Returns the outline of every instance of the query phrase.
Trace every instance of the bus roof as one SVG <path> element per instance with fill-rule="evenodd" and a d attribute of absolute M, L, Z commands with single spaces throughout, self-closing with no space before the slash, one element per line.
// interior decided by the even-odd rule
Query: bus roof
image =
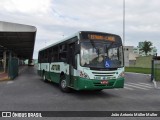
<path fill-rule="evenodd" d="M 43 48 L 38 51 L 40 51 L 44 50 L 53 46 L 65 41 L 76 36 L 80 33 L 80 31 L 76 33 L 71 36 L 65 38 L 61 40 L 50 45 Z"/>
<path fill-rule="evenodd" d="M 47 49 L 55 45 L 57 45 L 62 42 L 67 41 L 67 40 L 79 35 L 81 32 L 95 33 L 108 34 L 109 34 L 113 35 L 118 36 L 118 35 L 110 33 L 101 32 L 95 31 L 78 31 L 78 32 L 74 34 L 71 36 L 65 38 L 59 41 L 54 43 L 39 50 L 39 52 L 43 50 Z"/>

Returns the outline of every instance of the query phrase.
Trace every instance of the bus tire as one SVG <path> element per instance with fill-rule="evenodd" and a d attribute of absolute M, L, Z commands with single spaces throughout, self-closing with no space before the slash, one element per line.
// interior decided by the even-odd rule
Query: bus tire
<path fill-rule="evenodd" d="M 61 91 L 64 92 L 68 93 L 72 90 L 71 89 L 67 87 L 67 81 L 65 76 L 62 76 L 60 80 L 60 83 L 59 83 Z"/>
<path fill-rule="evenodd" d="M 47 82 L 48 80 L 46 78 L 45 72 L 44 72 L 42 77 L 44 82 Z"/>
<path fill-rule="evenodd" d="M 100 92 L 104 90 L 102 89 L 93 90 L 96 92 Z"/>

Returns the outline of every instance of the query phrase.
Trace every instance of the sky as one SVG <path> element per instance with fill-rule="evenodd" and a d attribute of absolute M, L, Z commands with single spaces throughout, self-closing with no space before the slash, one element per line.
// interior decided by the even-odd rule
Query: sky
<path fill-rule="evenodd" d="M 17 23 L 35 26 L 37 28 L 37 32 L 35 45 L 33 58 L 38 58 L 38 51 L 43 48 L 75 33 L 79 31 L 97 31 L 116 34 L 120 35 L 123 39 L 123 0 L 0 0 L 0 21 L 3 21 Z M 125 0 L 125 40 L 124 44 L 127 46 L 138 46 L 138 42 L 142 42 L 146 40 L 152 42 L 154 46 L 158 49 L 158 55 L 160 55 L 160 10 L 159 8 L 160 4 L 160 0 Z"/>

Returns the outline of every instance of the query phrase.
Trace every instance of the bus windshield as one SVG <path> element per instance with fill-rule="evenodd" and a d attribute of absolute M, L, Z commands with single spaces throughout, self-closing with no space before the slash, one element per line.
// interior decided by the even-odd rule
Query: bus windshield
<path fill-rule="evenodd" d="M 116 68 L 123 67 L 123 55 L 122 44 L 114 42 L 109 41 L 105 41 L 87 40 L 82 42 L 81 43 L 81 66 L 85 67 L 94 68 L 103 68 L 101 69 L 110 68 Z"/>

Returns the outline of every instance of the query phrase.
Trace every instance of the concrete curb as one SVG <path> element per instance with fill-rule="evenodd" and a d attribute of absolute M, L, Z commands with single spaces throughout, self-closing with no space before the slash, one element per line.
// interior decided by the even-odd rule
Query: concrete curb
<path fill-rule="evenodd" d="M 0 82 L 5 81 L 9 81 L 10 80 L 9 77 L 3 77 L 5 78 L 1 78 L 0 81 Z"/>
<path fill-rule="evenodd" d="M 0 78 L 0 82 L 5 81 L 6 81 L 13 80 L 11 79 L 7 76 Z M 28 67 L 22 67 L 24 68 L 20 68 L 18 72 L 18 74 L 20 74 Z M 16 77 L 17 77 L 17 76 L 16 75 Z"/>

